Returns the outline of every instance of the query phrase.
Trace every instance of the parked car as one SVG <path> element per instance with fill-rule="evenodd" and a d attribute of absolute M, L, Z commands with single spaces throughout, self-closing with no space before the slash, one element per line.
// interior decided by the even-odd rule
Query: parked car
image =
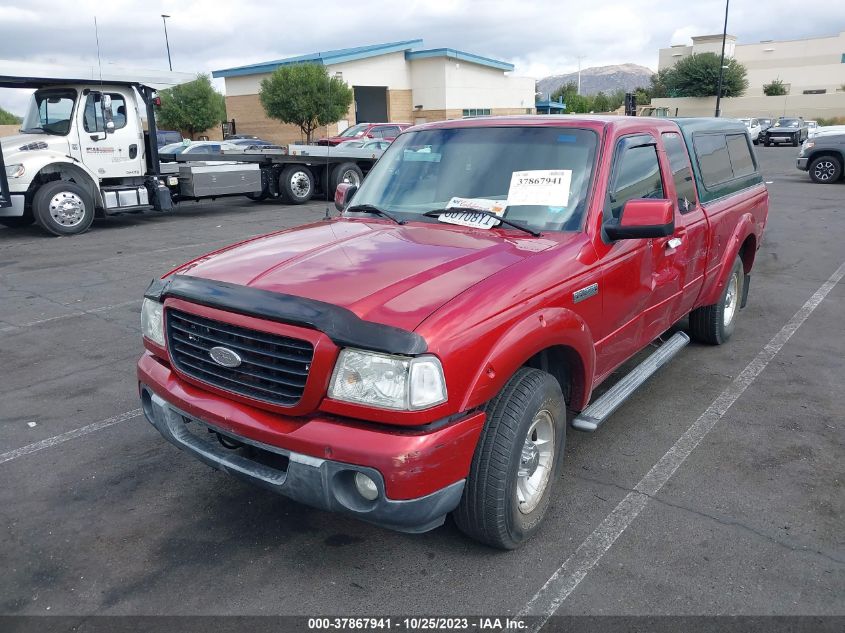
<path fill-rule="evenodd" d="M 760 136 L 761 138 L 763 133 L 770 127 L 774 124 L 774 119 L 767 117 L 756 117 L 761 128 L 761 132 Z"/>
<path fill-rule="evenodd" d="M 236 134 L 232 135 L 227 135 L 224 140 L 228 141 L 243 140 L 260 140 L 258 136 L 245 134 Z"/>
<path fill-rule="evenodd" d="M 256 138 L 241 138 L 243 139 L 228 140 L 228 142 L 245 151 L 260 150 L 282 150 L 282 147 L 269 141 Z"/>
<path fill-rule="evenodd" d="M 318 140 L 316 145 L 337 145 L 342 142 L 349 140 L 356 140 L 364 138 L 371 139 L 383 139 L 389 141 L 393 140 L 404 130 L 412 125 L 408 123 L 361 123 L 352 126 L 335 136 Z"/>
<path fill-rule="evenodd" d="M 813 138 L 816 134 L 819 128 L 818 122 L 814 120 L 806 120 L 805 122 L 808 128 L 808 138 Z"/>
<path fill-rule="evenodd" d="M 832 134 L 838 134 L 845 133 L 845 125 L 834 125 L 830 126 L 821 126 L 817 128 L 814 138 L 820 136 L 824 136 Z"/>
<path fill-rule="evenodd" d="M 371 139 L 367 140 L 355 140 L 343 141 L 337 145 L 338 148 L 361 149 L 369 149 L 381 151 L 385 150 L 391 143 L 391 141 L 380 139 Z"/>
<path fill-rule="evenodd" d="M 157 145 L 160 149 L 165 146 L 182 142 L 182 136 L 180 132 L 176 131 L 160 130 L 156 130 Z"/>
<path fill-rule="evenodd" d="M 735 331 L 767 218 L 768 196 L 744 125 L 730 120 L 533 116 L 454 120 L 422 125 L 398 137 L 359 186 L 341 182 L 334 197 L 343 216 L 253 239 L 193 260 L 149 285 L 142 306 L 143 355 L 136 366 L 144 415 L 169 442 L 211 466 L 301 502 L 397 530 L 420 533 L 441 525 L 450 511 L 461 531 L 496 548 L 514 549 L 536 533 L 549 508 L 562 471 L 568 410 L 577 429 L 594 431 L 649 375 L 686 345 L 690 336 L 670 329 L 688 315 L 689 335 L 707 344 L 724 344 Z M 623 380 L 626 388 L 591 397 L 597 387 L 663 334 L 669 340 Z M 557 525 L 550 537 L 566 531 Z"/>
<path fill-rule="evenodd" d="M 799 117 L 782 117 L 777 120 L 773 126 L 767 129 L 763 135 L 763 143 L 767 147 L 773 144 L 789 143 L 796 147 L 808 138 L 808 128 L 805 121 Z"/>
<path fill-rule="evenodd" d="M 759 121 L 755 118 L 741 118 L 738 120 L 744 123 L 751 139 L 754 144 L 757 144 L 761 131 L 761 127 Z"/>
<path fill-rule="evenodd" d="M 210 154 L 219 153 L 223 150 L 231 150 L 242 149 L 239 146 L 227 141 L 188 141 L 186 142 L 175 143 L 162 147 L 159 151 L 159 155 L 190 154 Z"/>
<path fill-rule="evenodd" d="M 796 163 L 798 169 L 809 172 L 809 176 L 813 182 L 823 184 L 835 183 L 842 178 L 845 164 L 845 131 L 844 133 L 819 135 L 804 142 L 799 153 Z"/>

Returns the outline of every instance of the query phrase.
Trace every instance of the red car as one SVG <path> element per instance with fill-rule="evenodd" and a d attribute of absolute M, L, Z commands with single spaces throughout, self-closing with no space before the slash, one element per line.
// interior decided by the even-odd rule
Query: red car
<path fill-rule="evenodd" d="M 708 344 L 726 343 L 747 300 L 751 272 L 767 219 L 768 198 L 744 124 L 732 120 L 522 116 L 437 122 L 404 133 L 390 146 L 359 187 L 341 183 L 335 196 L 342 217 L 254 238 L 198 258 L 151 283 L 141 309 L 145 351 L 136 368 L 144 414 L 166 439 L 209 465 L 310 505 L 409 533 L 439 527 L 450 512 L 463 532 L 494 547 L 516 548 L 540 528 L 562 468 L 567 422 L 579 430 L 596 430 L 632 392 L 692 338 Z M 597 399 L 591 395 L 616 369 L 665 334 L 669 339 L 631 372 Z M 688 315 L 688 335 L 676 327 Z"/>
<path fill-rule="evenodd" d="M 317 145 L 330 145 L 335 146 L 342 142 L 351 140 L 362 139 L 382 139 L 390 141 L 394 140 L 401 132 L 412 125 L 408 123 L 360 123 L 348 128 L 336 136 L 321 139 L 316 142 Z"/>

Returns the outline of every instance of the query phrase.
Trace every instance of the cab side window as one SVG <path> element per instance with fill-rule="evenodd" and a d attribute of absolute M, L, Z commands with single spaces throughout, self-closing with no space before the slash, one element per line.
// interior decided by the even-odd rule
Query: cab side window
<path fill-rule="evenodd" d="M 633 199 L 652 198 L 661 199 L 665 197 L 656 148 L 653 142 L 646 144 L 637 144 L 637 140 L 623 139 L 617 146 L 617 153 L 614 165 L 614 174 L 609 196 L 609 210 L 612 217 L 619 218 L 626 202 Z"/>
<path fill-rule="evenodd" d="M 687 213 L 696 207 L 696 201 L 695 186 L 686 148 L 680 135 L 676 133 L 664 133 L 662 136 L 668 157 L 677 196 L 677 208 L 682 213 Z"/>
<path fill-rule="evenodd" d="M 84 109 L 83 118 L 83 127 L 86 132 L 93 133 L 100 133 L 105 131 L 105 122 L 101 105 L 102 93 L 91 92 L 87 96 Z M 125 99 L 121 94 L 108 93 L 111 98 L 113 116 L 112 120 L 116 130 L 125 127 L 127 123 L 127 111 Z"/>

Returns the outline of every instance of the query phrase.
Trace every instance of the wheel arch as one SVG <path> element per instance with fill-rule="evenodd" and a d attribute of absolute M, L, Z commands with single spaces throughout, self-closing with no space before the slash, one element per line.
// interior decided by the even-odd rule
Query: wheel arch
<path fill-rule="evenodd" d="M 720 261 L 718 277 L 701 295 L 697 305 L 699 306 L 710 305 L 718 301 L 725 284 L 729 278 L 733 263 L 738 256 L 742 259 L 745 274 L 749 274 L 756 255 L 758 241 L 755 231 L 756 225 L 754 219 L 750 213 L 746 213 L 739 220 Z"/>
<path fill-rule="evenodd" d="M 96 208 L 103 207 L 99 189 L 98 180 L 89 172 L 85 168 L 70 162 L 53 162 L 42 167 L 33 179 L 27 192 L 27 202 L 31 203 L 37 189 L 43 184 L 56 180 L 64 180 L 76 183 L 87 190 Z"/>
<path fill-rule="evenodd" d="M 467 392 L 461 410 L 471 409 L 482 405 L 498 394 L 512 375 L 522 367 L 533 367 L 548 371 L 560 382 L 563 393 L 568 396 L 568 406 L 576 411 L 582 409 L 589 400 L 595 365 L 595 348 L 590 330 L 581 317 L 568 308 L 544 308 L 524 317 L 500 337 L 482 363 Z"/>

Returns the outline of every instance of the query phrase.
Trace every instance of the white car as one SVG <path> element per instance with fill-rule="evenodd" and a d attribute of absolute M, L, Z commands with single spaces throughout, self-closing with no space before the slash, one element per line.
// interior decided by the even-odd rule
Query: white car
<path fill-rule="evenodd" d="M 808 127 L 808 138 L 812 138 L 816 136 L 820 126 L 819 126 L 817 121 L 813 120 L 806 120 L 805 122 Z"/>
<path fill-rule="evenodd" d="M 757 118 L 740 118 L 739 120 L 744 123 L 747 129 L 751 139 L 754 144 L 758 143 L 760 134 L 762 130 L 761 125 Z"/>
<path fill-rule="evenodd" d="M 339 143 L 336 147 L 340 148 L 355 149 L 359 149 L 384 150 L 390 145 L 390 141 L 382 139 L 364 139 L 362 140 L 352 140 Z"/>

